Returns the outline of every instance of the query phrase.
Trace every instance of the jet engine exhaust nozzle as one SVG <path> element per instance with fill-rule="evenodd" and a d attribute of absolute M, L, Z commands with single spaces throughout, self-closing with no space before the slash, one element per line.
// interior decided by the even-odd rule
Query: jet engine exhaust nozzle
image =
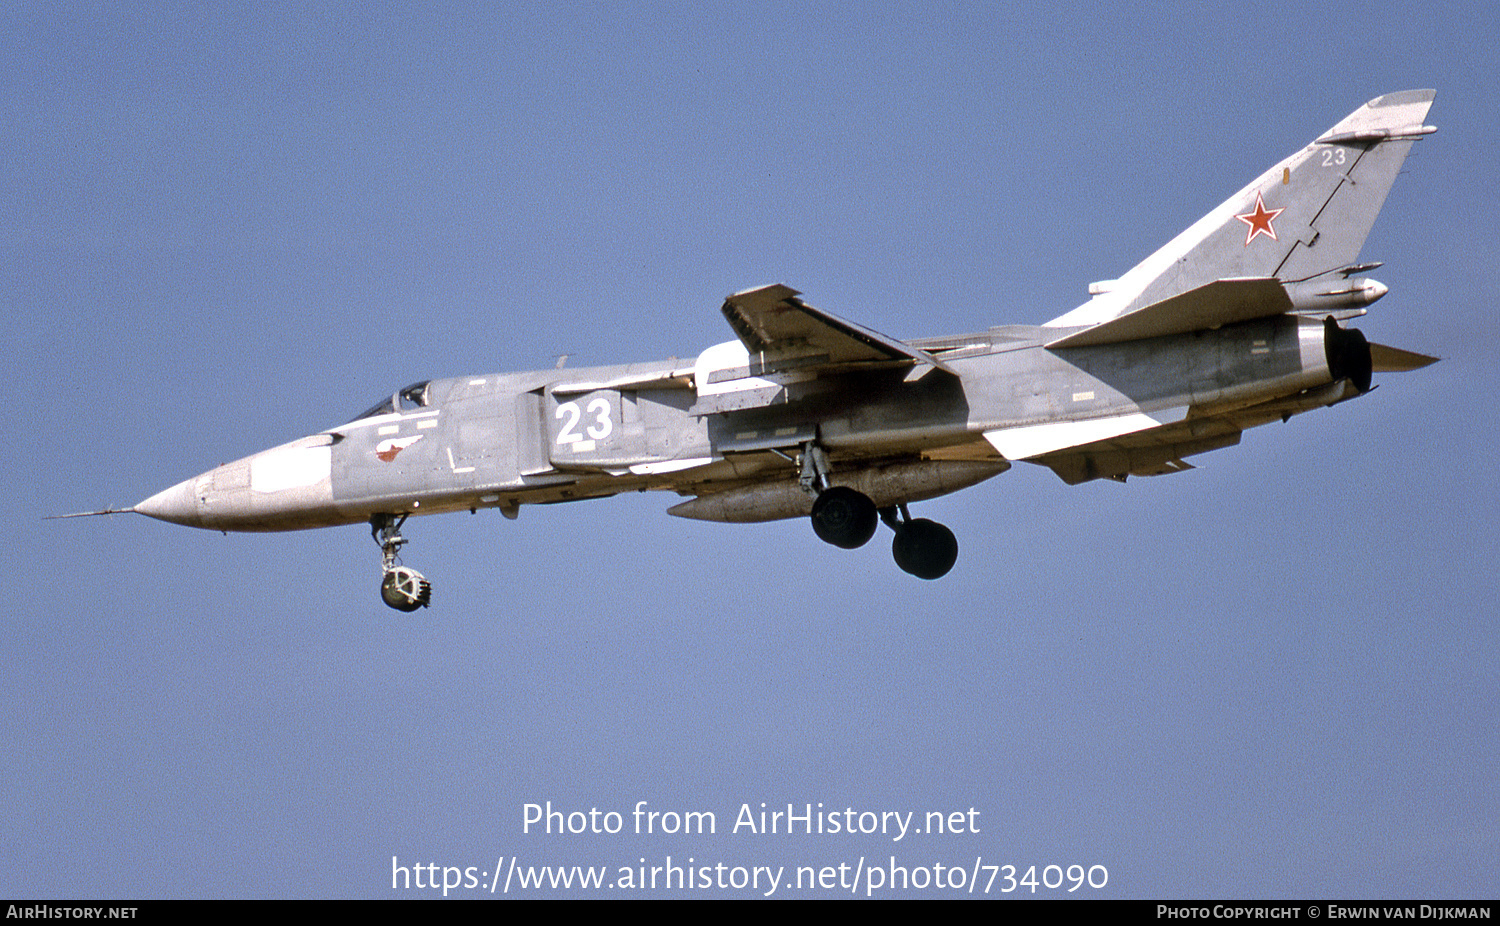
<path fill-rule="evenodd" d="M 1349 379 L 1360 393 L 1370 392 L 1372 384 L 1373 363 L 1370 346 L 1365 336 L 1357 329 L 1344 329 L 1330 316 L 1324 321 L 1324 336 L 1326 357 L 1329 370 L 1334 380 Z"/>

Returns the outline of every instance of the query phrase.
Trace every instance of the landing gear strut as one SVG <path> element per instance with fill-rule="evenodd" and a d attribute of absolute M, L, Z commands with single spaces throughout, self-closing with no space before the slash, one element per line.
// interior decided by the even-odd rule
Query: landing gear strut
<path fill-rule="evenodd" d="M 372 536 L 382 549 L 382 568 L 381 597 L 385 604 L 394 609 L 409 613 L 420 607 L 429 607 L 431 595 L 431 583 L 421 574 L 399 563 L 399 550 L 408 541 L 399 532 L 408 515 L 376 514 L 370 520 Z"/>

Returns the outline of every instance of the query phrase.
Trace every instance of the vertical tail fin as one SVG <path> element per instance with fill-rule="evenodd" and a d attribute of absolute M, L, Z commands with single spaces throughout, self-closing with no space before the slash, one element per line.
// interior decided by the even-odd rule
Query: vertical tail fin
<path fill-rule="evenodd" d="M 1415 139 L 1436 130 L 1423 124 L 1435 96 L 1433 89 L 1396 92 L 1371 100 L 1300 151 L 1280 162 L 1117 280 L 1095 287 L 1096 296 L 1085 304 L 1047 324 L 1059 327 L 1097 324 L 1221 279 L 1253 277 L 1293 282 L 1331 274 L 1355 264 L 1361 247 Z"/>

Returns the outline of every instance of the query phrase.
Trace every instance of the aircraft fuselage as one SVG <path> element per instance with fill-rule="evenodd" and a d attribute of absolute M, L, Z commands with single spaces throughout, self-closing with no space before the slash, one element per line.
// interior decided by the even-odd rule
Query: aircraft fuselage
<path fill-rule="evenodd" d="M 915 378 L 902 368 L 783 383 L 776 399 L 744 408 L 694 415 L 699 393 L 675 361 L 452 378 L 428 382 L 425 403 L 368 416 L 212 469 L 141 503 L 136 510 L 165 520 L 213 530 L 278 531 L 367 522 L 374 514 L 422 514 L 499 507 L 513 515 L 517 508 L 657 488 L 706 497 L 776 477 L 767 470 L 782 469 L 789 497 L 797 498 L 798 469 L 791 458 L 806 441 L 818 440 L 835 462 L 831 482 L 842 473 L 883 465 L 987 463 L 1002 472 L 1006 461 L 983 435 L 1141 414 L 1185 425 L 1152 456 L 1180 460 L 1176 446 L 1237 433 L 1247 410 L 1332 383 L 1320 322 L 1285 316 L 1192 333 L 1116 344 L 1050 350 L 1042 345 L 1059 331 L 1027 326 L 998 327 L 976 335 L 910 342 L 941 356 L 957 377 L 931 368 Z M 1128 475 L 1128 458 L 1087 477 Z M 1256 416 L 1269 420 L 1284 414 L 1279 405 Z M 979 481 L 965 474 L 946 492 Z"/>

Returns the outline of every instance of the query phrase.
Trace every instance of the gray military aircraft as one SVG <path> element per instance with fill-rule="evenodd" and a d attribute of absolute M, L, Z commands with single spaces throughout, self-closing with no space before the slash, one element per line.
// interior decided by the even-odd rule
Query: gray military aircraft
<path fill-rule="evenodd" d="M 1436 358 L 1371 343 L 1357 330 L 1340 325 L 1388 292 L 1365 274 L 1380 264 L 1359 262 L 1359 251 L 1414 140 L 1436 130 L 1424 123 L 1435 92 L 1417 89 L 1377 97 L 1242 189 L 1120 278 L 1091 284 L 1089 301 L 1041 326 L 1002 326 L 962 336 L 897 340 L 812 308 L 789 286 L 771 285 L 732 294 L 721 309 L 738 339 L 709 348 L 693 360 L 433 379 L 399 389 L 346 423 L 207 471 L 124 509 L 178 524 L 224 531 L 281 531 L 367 522 L 382 551 L 382 598 L 405 612 L 429 605 L 431 585 L 399 561 L 408 516 L 494 507 L 513 519 L 522 505 L 567 502 L 641 490 L 671 490 L 688 497 L 670 515 L 736 523 L 808 516 L 819 539 L 846 549 L 865 545 L 882 521 L 894 530 L 893 555 L 900 569 L 927 580 L 947 574 L 957 559 L 957 542 L 948 527 L 908 513 L 908 505 L 978 484 L 1022 460 L 1048 467 L 1068 483 L 1182 472 L 1187 457 L 1238 443 L 1243 430 L 1367 394 L 1374 372 L 1416 370 Z"/>

